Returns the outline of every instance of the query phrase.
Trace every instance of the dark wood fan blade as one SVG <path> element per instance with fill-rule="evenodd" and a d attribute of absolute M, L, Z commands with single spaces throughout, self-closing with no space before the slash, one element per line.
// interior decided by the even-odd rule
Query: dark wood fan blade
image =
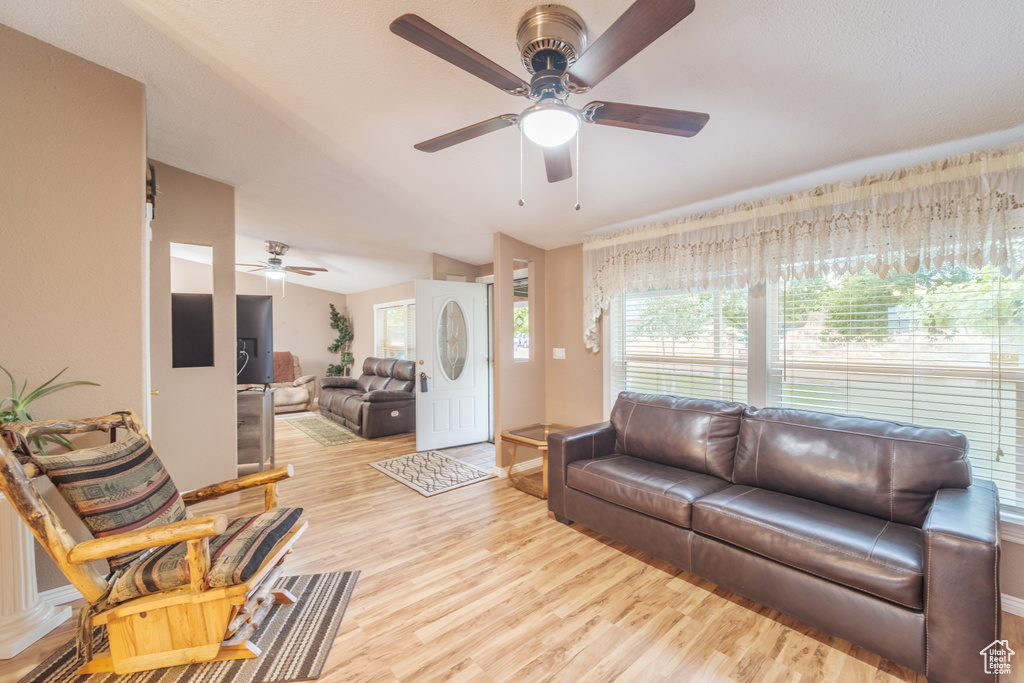
<path fill-rule="evenodd" d="M 415 14 L 406 14 L 391 22 L 390 30 L 399 36 L 479 78 L 507 92 L 514 94 L 526 94 L 529 90 L 529 85 L 520 78 Z"/>
<path fill-rule="evenodd" d="M 556 147 L 544 147 L 543 151 L 548 182 L 553 183 L 561 181 L 572 177 L 572 168 L 570 144 L 566 143 Z"/>
<path fill-rule="evenodd" d="M 306 276 L 312 276 L 316 274 L 314 272 L 310 272 L 300 269 L 290 267 L 286 267 L 285 270 L 290 273 L 298 274 Z"/>
<path fill-rule="evenodd" d="M 237 263 L 234 265 L 238 266 L 247 267 L 259 268 L 263 268 L 266 266 L 262 264 L 253 264 Z"/>
<path fill-rule="evenodd" d="M 645 48 L 691 13 L 695 6 L 694 0 L 636 0 L 580 57 L 568 71 L 571 81 L 580 86 L 593 87 Z"/>
<path fill-rule="evenodd" d="M 418 150 L 432 153 L 515 124 L 518 122 L 518 116 L 513 114 L 506 114 L 471 125 L 417 144 L 413 146 Z"/>
<path fill-rule="evenodd" d="M 594 102 L 584 107 L 584 112 L 593 112 L 584 118 L 594 123 L 651 132 L 687 137 L 691 137 L 699 133 L 709 119 L 709 115 L 704 113 L 609 102 Z"/>
<path fill-rule="evenodd" d="M 290 266 L 286 266 L 284 270 L 291 272 L 301 272 L 304 274 L 313 274 L 316 272 L 327 272 L 327 268 L 317 267 L 306 267 Z"/>

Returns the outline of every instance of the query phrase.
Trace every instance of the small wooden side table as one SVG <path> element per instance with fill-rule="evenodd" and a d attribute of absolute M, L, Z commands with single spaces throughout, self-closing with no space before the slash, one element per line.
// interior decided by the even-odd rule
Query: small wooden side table
<path fill-rule="evenodd" d="M 541 498 L 548 499 L 548 453 L 547 438 L 549 434 L 572 429 L 573 427 L 566 425 L 551 423 L 539 423 L 523 427 L 507 430 L 501 433 L 502 440 L 513 444 L 512 458 L 508 470 L 508 480 L 511 485 L 525 492 L 535 495 L 537 493 L 519 484 L 523 479 L 515 480 L 512 475 L 519 444 L 539 450 L 542 456 L 542 493 Z"/>

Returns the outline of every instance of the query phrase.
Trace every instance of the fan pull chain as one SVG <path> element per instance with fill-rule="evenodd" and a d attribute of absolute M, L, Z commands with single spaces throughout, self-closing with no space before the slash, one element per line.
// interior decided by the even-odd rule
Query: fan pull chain
<path fill-rule="evenodd" d="M 518 201 L 518 205 L 522 207 L 525 203 L 523 197 L 523 134 L 521 126 L 520 129 L 520 197 Z"/>
<path fill-rule="evenodd" d="M 575 137 L 576 145 L 576 170 L 575 174 L 576 178 L 576 197 L 575 210 L 579 211 L 581 207 L 579 201 L 580 171 L 579 159 L 580 137 L 581 130 L 577 132 Z"/>

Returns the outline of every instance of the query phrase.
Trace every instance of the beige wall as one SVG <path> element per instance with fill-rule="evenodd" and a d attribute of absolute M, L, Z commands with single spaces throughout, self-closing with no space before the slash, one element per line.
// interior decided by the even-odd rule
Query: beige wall
<path fill-rule="evenodd" d="M 437 280 L 447 280 L 449 276 L 464 277 L 466 282 L 474 282 L 476 277 L 480 274 L 479 267 L 471 264 L 435 253 L 432 256 L 433 272 L 432 279 Z"/>
<path fill-rule="evenodd" d="M 583 253 L 581 244 L 548 251 L 545 255 L 546 291 L 546 346 L 545 350 L 546 422 L 580 426 L 603 421 L 604 364 L 603 351 L 596 353 L 586 348 L 583 342 Z M 553 348 L 565 348 L 565 359 L 553 359 Z"/>
<path fill-rule="evenodd" d="M 546 354 L 550 353 L 546 340 L 546 310 L 545 251 L 500 233 L 494 233 L 494 265 L 493 316 L 495 366 L 494 381 L 494 426 L 497 448 L 496 460 L 499 467 L 508 467 L 511 460 L 511 447 L 501 445 L 499 434 L 502 430 L 545 421 L 546 415 L 546 387 L 545 372 Z M 513 280 L 514 260 L 530 261 L 529 301 L 530 307 L 530 340 L 531 356 L 528 361 L 516 361 L 513 357 Z"/>
<path fill-rule="evenodd" d="M 273 296 L 273 330 L 275 351 L 289 351 L 299 357 L 303 373 L 316 375 L 319 379 L 325 377 L 328 364 L 339 363 L 339 355 L 328 353 L 327 348 L 338 335 L 330 326 L 330 311 L 329 304 L 333 303 L 340 313 L 346 314 L 347 296 L 294 283 L 302 275 L 289 275 L 282 299 L 282 289 L 280 281 L 269 281 L 269 288 L 263 275 L 236 272 L 236 290 L 238 294 L 262 295 L 268 293 Z"/>
<path fill-rule="evenodd" d="M 374 356 L 374 305 L 415 298 L 414 283 L 410 281 L 402 284 L 349 294 L 347 298 L 348 313 L 354 336 L 352 351 L 355 360 L 351 375 L 358 377 L 361 373 L 362 364 L 366 357 Z"/>
<path fill-rule="evenodd" d="M 154 446 L 179 489 L 187 490 L 233 478 L 237 473 L 236 450 L 235 343 L 234 190 L 231 186 L 154 161 L 159 191 L 152 228 L 150 260 L 151 367 L 153 388 L 160 393 L 152 399 L 151 427 Z M 214 337 L 214 366 L 206 368 L 172 368 L 170 310 L 170 242 L 213 246 Z"/>
<path fill-rule="evenodd" d="M 103 415 L 129 407 L 145 413 L 144 275 L 145 199 L 145 94 L 144 85 L 1 25 L 0 27 L 0 232 L 4 254 L 0 274 L 5 329 L 0 338 L 0 362 L 18 378 L 36 387 L 66 366 L 70 368 L 62 379 L 96 380 L 100 387 L 75 387 L 49 395 L 31 407 L 35 419 L 72 418 Z M 37 548 L 38 588 L 45 590 L 68 584 L 52 562 Z"/>

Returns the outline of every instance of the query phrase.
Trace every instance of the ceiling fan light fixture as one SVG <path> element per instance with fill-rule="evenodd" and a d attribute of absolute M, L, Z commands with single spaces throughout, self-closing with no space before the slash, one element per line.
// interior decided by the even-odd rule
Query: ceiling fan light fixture
<path fill-rule="evenodd" d="M 267 269 L 265 272 L 265 276 L 270 279 L 279 280 L 285 278 L 286 272 L 282 270 L 277 270 Z"/>
<path fill-rule="evenodd" d="M 522 132 L 528 139 L 537 144 L 546 147 L 557 147 L 571 140 L 577 133 L 581 124 L 581 118 L 578 112 L 569 106 L 557 101 L 548 100 L 540 102 L 522 113 L 520 117 L 520 124 Z"/>

